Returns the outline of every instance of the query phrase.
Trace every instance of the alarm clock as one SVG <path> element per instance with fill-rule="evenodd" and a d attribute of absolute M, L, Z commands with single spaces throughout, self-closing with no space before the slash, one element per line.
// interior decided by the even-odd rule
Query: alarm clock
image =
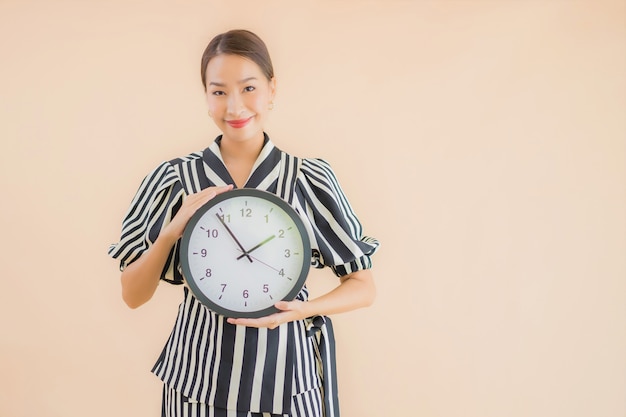
<path fill-rule="evenodd" d="M 226 317 L 239 318 L 258 318 L 280 311 L 273 306 L 280 300 L 292 301 L 303 287 L 311 264 L 311 246 L 303 220 L 289 204 L 274 194 L 263 190 L 242 188 L 219 194 L 204 205 L 193 215 L 186 226 L 182 236 L 180 254 L 183 275 L 194 296 L 211 310 Z"/>

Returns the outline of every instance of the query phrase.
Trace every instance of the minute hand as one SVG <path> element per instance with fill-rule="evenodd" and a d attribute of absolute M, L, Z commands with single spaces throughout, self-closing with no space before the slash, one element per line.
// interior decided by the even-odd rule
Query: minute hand
<path fill-rule="evenodd" d="M 230 229 L 226 224 L 222 218 L 216 212 L 216 215 L 219 220 L 224 227 L 228 232 L 239 247 L 243 253 L 240 257 L 237 258 L 237 260 L 241 259 L 242 257 L 246 256 L 251 263 L 253 262 L 252 259 L 245 250 L 241 244 Z"/>
<path fill-rule="evenodd" d="M 249 254 L 263 245 L 267 243 L 276 237 L 276 235 L 272 235 L 252 248 L 246 252 L 245 250 L 244 253 L 237 258 L 237 260 L 241 259 L 242 257 L 247 256 L 249 257 Z"/>

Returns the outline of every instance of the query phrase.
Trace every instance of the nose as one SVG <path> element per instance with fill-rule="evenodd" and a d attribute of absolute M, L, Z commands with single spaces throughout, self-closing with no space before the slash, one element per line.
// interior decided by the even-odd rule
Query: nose
<path fill-rule="evenodd" d="M 242 113 L 243 107 L 243 101 L 241 95 L 237 93 L 233 93 L 228 96 L 227 105 L 227 111 L 229 115 L 234 116 L 238 116 Z"/>

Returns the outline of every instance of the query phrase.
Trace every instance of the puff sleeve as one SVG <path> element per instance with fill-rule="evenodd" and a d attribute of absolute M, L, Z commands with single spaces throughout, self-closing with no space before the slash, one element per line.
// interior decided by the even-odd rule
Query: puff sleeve
<path fill-rule="evenodd" d="M 319 159 L 303 159 L 301 169 L 301 175 L 296 188 L 296 194 L 301 206 L 300 209 L 309 221 L 310 227 L 309 231 L 313 249 L 313 266 L 320 268 L 326 266 L 330 267 L 337 276 L 343 276 L 359 270 L 368 269 L 372 267 L 371 257 L 378 248 L 379 243 L 375 238 L 363 235 L 362 226 L 349 203 L 331 167 L 326 161 Z"/>
<path fill-rule="evenodd" d="M 109 256 L 120 261 L 120 269 L 122 270 L 136 260 L 155 242 L 161 231 L 171 220 L 181 206 L 184 192 L 177 173 L 169 162 L 164 162 L 147 175 L 142 182 L 130 205 L 122 224 L 121 238 L 118 243 L 110 245 L 108 252 Z M 179 244 L 176 243 L 169 255 L 163 271 L 160 278 L 174 284 L 181 284 L 183 280 L 179 267 Z"/>

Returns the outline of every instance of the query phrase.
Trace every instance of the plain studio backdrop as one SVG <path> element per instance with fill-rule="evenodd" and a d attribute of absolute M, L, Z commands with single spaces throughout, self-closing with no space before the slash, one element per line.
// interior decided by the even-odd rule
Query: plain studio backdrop
<path fill-rule="evenodd" d="M 367 233 L 383 243 L 374 261 L 379 298 L 371 308 L 336 316 L 340 394 L 343 417 L 406 416 L 445 417 L 622 417 L 626 415 L 626 2 L 561 0 L 445 1 L 26 1 L 0 0 L 0 162 L 2 194 L 2 289 L 0 293 L 0 417 L 155 416 L 160 412 L 160 382 L 149 373 L 172 327 L 183 288 L 161 284 L 153 300 L 136 311 L 121 302 L 118 265 L 105 254 L 109 244 L 118 240 L 122 217 L 143 176 L 159 162 L 207 147 L 218 133 L 208 116 L 198 70 L 202 51 L 213 35 L 235 27 L 253 30 L 266 41 L 274 62 L 279 88 L 267 130 L 278 146 L 302 157 L 322 157 L 332 164 Z M 337 284 L 329 270 L 314 272 L 309 281 L 314 295 Z"/>

